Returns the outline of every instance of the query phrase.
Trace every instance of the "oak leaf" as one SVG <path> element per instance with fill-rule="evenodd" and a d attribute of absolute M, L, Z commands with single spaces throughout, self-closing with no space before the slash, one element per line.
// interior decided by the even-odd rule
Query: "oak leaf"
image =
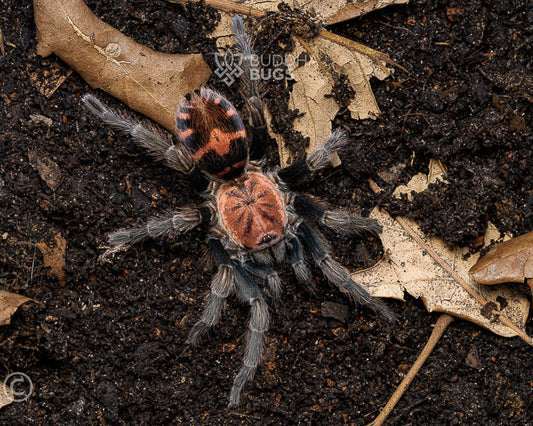
<path fill-rule="evenodd" d="M 32 301 L 30 298 L 3 290 L 0 290 L 0 326 L 9 324 L 12 316 L 21 305 L 27 302 Z"/>
<path fill-rule="evenodd" d="M 310 138 L 308 153 L 312 153 L 323 146 L 331 134 L 332 130 L 332 122 L 339 110 L 339 106 L 332 96 L 334 80 L 334 75 L 345 75 L 355 93 L 355 98 L 347 105 L 353 119 L 359 119 L 376 118 L 381 112 L 373 94 L 369 81 L 372 76 L 382 80 L 390 75 L 383 62 L 381 66 L 372 59 L 365 55 L 326 39 L 316 38 L 306 42 L 301 40 L 292 54 L 297 57 L 306 53 L 313 58 L 304 65 L 293 70 L 292 74 L 296 82 L 291 93 L 289 104 L 291 108 L 305 113 L 294 120 L 294 128 L 305 136 Z"/>
<path fill-rule="evenodd" d="M 157 52 L 137 43 L 95 16 L 82 0 L 34 0 L 34 12 L 37 29 L 37 53 L 43 57 L 54 53 L 81 75 L 94 88 L 99 88 L 116 97 L 133 109 L 157 122 L 175 134 L 175 117 L 178 105 L 184 95 L 198 88 L 209 79 L 211 71 L 200 54 L 168 54 Z"/>
<path fill-rule="evenodd" d="M 15 397 L 12 390 L 11 389 L 7 384 L 1 382 L 0 387 L 0 408 L 1 408 L 10 404 L 14 401 Z"/>
<path fill-rule="evenodd" d="M 469 272 L 473 279 L 479 283 L 484 284 L 497 284 L 509 282 L 518 282 L 522 283 L 526 280 L 533 290 L 533 231 L 500 243 L 492 247 L 486 255 L 479 259 Z"/>
<path fill-rule="evenodd" d="M 420 298 L 430 312 L 434 311 L 446 313 L 468 320 L 486 328 L 499 335 L 506 337 L 519 336 L 529 344 L 533 344 L 533 340 L 525 333 L 524 328 L 529 312 L 529 302 L 526 296 L 507 285 L 489 287 L 480 285 L 469 276 L 469 271 L 480 255 L 469 253 L 469 249 L 450 245 L 439 238 L 425 236 L 413 220 L 401 217 L 393 218 L 384 210 L 375 207 L 370 217 L 378 220 L 383 227 L 381 237 L 386 255 L 380 262 L 370 269 L 354 273 L 353 278 L 376 297 L 390 297 L 403 300 L 405 291 L 415 298 Z M 417 192 L 427 188 L 427 177 L 421 174 L 414 177 L 408 185 L 398 192 L 407 192 L 415 187 Z M 493 226 L 489 226 L 485 239 L 486 243 L 499 237 L 499 233 Z M 426 184 L 420 185 L 425 178 Z"/>

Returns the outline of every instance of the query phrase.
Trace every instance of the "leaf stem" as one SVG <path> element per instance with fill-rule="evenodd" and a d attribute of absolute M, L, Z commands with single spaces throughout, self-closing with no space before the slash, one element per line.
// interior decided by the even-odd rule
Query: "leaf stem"
<path fill-rule="evenodd" d="M 421 352 L 409 371 L 395 391 L 383 409 L 378 416 L 369 426 L 381 426 L 387 418 L 403 395 L 433 350 L 450 323 L 454 320 L 454 317 L 448 314 L 442 314 L 438 319 L 430 336 L 424 348 Z"/>

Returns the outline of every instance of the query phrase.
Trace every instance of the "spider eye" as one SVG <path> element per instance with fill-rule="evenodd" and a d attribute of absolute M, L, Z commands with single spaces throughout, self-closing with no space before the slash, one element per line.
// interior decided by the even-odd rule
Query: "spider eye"
<path fill-rule="evenodd" d="M 266 234 L 260 238 L 258 246 L 259 245 L 260 245 L 268 243 L 273 240 L 277 238 L 277 235 L 276 235 L 272 233 L 267 233 L 269 234 Z"/>

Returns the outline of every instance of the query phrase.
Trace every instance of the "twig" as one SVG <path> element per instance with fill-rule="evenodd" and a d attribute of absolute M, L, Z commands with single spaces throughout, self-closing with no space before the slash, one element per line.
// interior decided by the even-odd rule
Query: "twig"
<path fill-rule="evenodd" d="M 224 11 L 230 13 L 234 13 L 241 14 L 249 16 L 258 17 L 263 17 L 266 13 L 265 11 L 230 1 L 224 0 L 206 0 L 205 3 L 206 5 L 215 9 Z M 195 2 L 200 3 L 201 0 L 166 0 L 171 3 L 181 4 L 185 4 L 189 2 Z"/>
<path fill-rule="evenodd" d="M 407 117 L 412 116 L 420 116 L 425 120 L 428 125 L 428 126 L 433 127 L 430 122 L 423 113 L 411 113 L 410 109 L 406 114 L 404 114 L 398 118 L 404 118 L 404 124 Z"/>
<path fill-rule="evenodd" d="M 433 350 L 450 323 L 455 319 L 452 315 L 444 314 L 439 317 L 429 338 L 425 346 L 407 374 L 404 378 L 391 397 L 379 415 L 369 426 L 381 426 L 384 422 L 403 395 L 420 369 L 427 359 Z"/>
<path fill-rule="evenodd" d="M 349 39 L 327 31 L 323 30 L 319 32 L 318 36 L 338 44 L 354 50 L 367 56 L 373 59 L 376 63 L 383 71 L 388 72 L 384 66 L 379 62 L 381 61 L 402 69 L 404 72 L 409 73 L 408 70 L 399 64 L 393 61 L 384 53 L 380 52 Z"/>
<path fill-rule="evenodd" d="M 5 48 L 4 44 L 3 35 L 1 28 L 0 29 L 0 51 L 3 57 L 4 55 L 5 57 Z"/>
<path fill-rule="evenodd" d="M 34 246 L 34 250 L 33 257 L 30 274 L 30 284 L 32 284 L 32 282 L 34 274 L 34 269 L 36 257 L 36 254 L 37 246 Z"/>
<path fill-rule="evenodd" d="M 394 26 L 383 21 L 376 21 L 379 23 L 385 26 L 402 31 L 408 32 L 409 33 L 413 35 L 415 35 L 416 34 L 412 31 L 404 27 L 396 26 Z"/>

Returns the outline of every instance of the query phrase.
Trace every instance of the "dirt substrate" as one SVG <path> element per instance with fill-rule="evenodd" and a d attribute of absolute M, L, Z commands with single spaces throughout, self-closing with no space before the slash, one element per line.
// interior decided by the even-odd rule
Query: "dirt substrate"
<path fill-rule="evenodd" d="M 291 274 L 284 272 L 284 295 L 273 309 L 265 363 L 243 395 L 242 406 L 227 410 L 227 397 L 235 372 L 241 365 L 247 309 L 232 300 L 210 339 L 195 349 L 185 344 L 188 331 L 199 315 L 213 269 L 203 264 L 205 228 L 193 231 L 185 238 L 146 242 L 116 257 L 110 265 L 96 262 L 108 232 L 144 221 L 162 212 L 200 201 L 187 184 L 171 172 L 150 162 L 148 157 L 125 138 L 104 127 L 80 105 L 80 96 L 92 90 L 75 73 L 48 99 L 36 87 L 55 63 L 65 72 L 68 68 L 56 58 L 37 57 L 31 2 L 2 1 L 0 20 L 7 55 L 0 57 L 0 238 L 0 287 L 38 300 L 19 309 L 9 326 L 0 327 L 0 378 L 15 370 L 26 373 L 36 386 L 29 401 L 12 404 L 0 410 L 0 424 L 308 424 L 367 424 L 378 414 L 427 340 L 437 316 L 426 312 L 421 301 L 387 302 L 400 318 L 397 324 L 386 324 L 364 309 L 355 309 L 343 295 L 322 280 L 314 296 L 297 287 Z M 508 2 L 412 1 L 330 29 L 387 53 L 410 72 L 396 71 L 393 78 L 372 84 L 383 115 L 375 121 L 355 122 L 341 112 L 335 124 L 350 127 L 354 142 L 337 170 L 327 170 L 299 188 L 333 205 L 367 213 L 378 203 L 395 213 L 414 217 L 426 231 L 454 243 L 477 247 L 489 221 L 502 231 L 518 235 L 533 229 L 531 110 L 532 94 L 531 56 L 533 11 L 528 0 Z M 388 424 L 451 424 L 518 425 L 533 424 L 532 348 L 517 338 L 505 339 L 458 319 L 451 326 L 391 416 Z M 211 53 L 215 47 L 203 38 L 216 15 L 163 2 L 90 1 L 89 6 L 102 18 L 138 41 L 162 51 Z M 408 202 L 393 202 L 390 191 L 416 173 L 426 172 L 429 158 L 438 158 L 448 167 L 448 186 L 438 186 Z M 373 242 L 360 243 L 328 234 L 335 239 L 336 257 L 353 270 L 366 265 L 375 252 Z M 67 242 L 64 286 L 45 266 L 37 242 L 53 247 L 63 239 Z M 53 190 L 38 174 L 37 160 L 55 162 L 61 176 Z M 285 95 L 277 89 L 266 94 L 272 110 Z M 386 191 L 375 197 L 366 181 L 371 176 Z M 377 174 L 397 166 L 401 171 L 386 183 Z M 269 165 L 276 165 L 276 147 L 269 141 Z M 280 120 L 279 126 L 292 141 L 299 138 Z M 233 102 L 238 96 L 212 81 Z M 349 313 L 332 318 L 326 311 L 331 308 Z M 106 103 L 117 107 L 120 103 L 99 92 Z M 532 336 L 533 320 L 525 325 Z"/>

